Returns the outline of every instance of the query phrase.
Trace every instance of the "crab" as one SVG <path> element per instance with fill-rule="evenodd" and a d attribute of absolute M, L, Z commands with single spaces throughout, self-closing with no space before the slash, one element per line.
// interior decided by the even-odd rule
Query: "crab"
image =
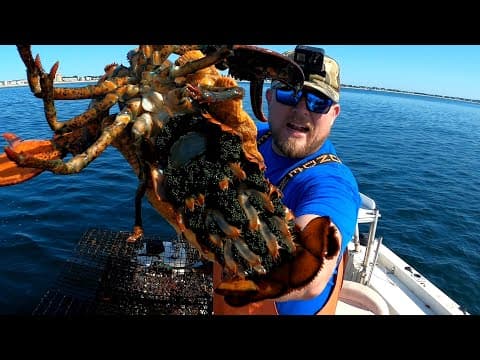
<path fill-rule="evenodd" d="M 27 69 L 28 81 L 32 93 L 43 101 L 46 119 L 54 134 L 51 140 L 23 140 L 15 134 L 3 134 L 9 145 L 0 157 L 0 186 L 13 185 L 33 178 L 45 170 L 64 175 L 78 173 L 98 157 L 110 145 L 118 149 L 129 163 L 139 180 L 135 198 L 135 219 L 132 233 L 127 241 L 134 242 L 143 236 L 141 201 L 144 195 L 163 218 L 208 260 L 217 262 L 224 268 L 224 280 L 215 290 L 234 306 L 282 295 L 311 281 L 326 258 L 334 253 L 327 236 L 320 242 L 311 240 L 321 224 L 301 232 L 295 225 L 294 216 L 282 203 L 282 193 L 264 177 L 265 164 L 256 144 L 256 129 L 254 121 L 243 108 L 243 88 L 237 85 L 237 79 L 250 81 L 251 102 L 255 116 L 261 121 L 266 121 L 261 109 L 263 81 L 267 79 L 278 80 L 297 90 L 302 87 L 304 79 L 302 69 L 289 58 L 266 49 L 248 45 L 141 45 L 127 54 L 129 66 L 109 64 L 97 84 L 78 88 L 53 87 L 53 82 L 60 63 L 55 63 L 49 72 L 45 72 L 38 55 L 34 59 L 29 45 L 17 45 L 18 51 Z M 88 110 L 66 121 L 57 120 L 55 100 L 91 99 Z M 109 114 L 115 105 L 120 109 L 117 113 Z M 222 75 L 218 69 L 230 71 L 228 76 Z M 174 61 L 170 60 L 172 54 L 179 57 Z"/>

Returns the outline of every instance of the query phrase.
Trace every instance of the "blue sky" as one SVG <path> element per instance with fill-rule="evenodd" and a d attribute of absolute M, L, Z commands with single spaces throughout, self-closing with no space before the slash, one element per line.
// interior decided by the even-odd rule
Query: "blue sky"
<path fill-rule="evenodd" d="M 341 67 L 341 80 L 343 84 L 380 87 L 473 99 L 480 99 L 480 45 L 332 45 L 310 44 L 314 46 L 323 47 L 329 55 L 337 59 Z M 115 62 L 127 65 L 126 55 L 128 51 L 136 47 L 136 45 L 32 45 L 33 55 L 40 54 L 43 66 L 47 72 L 56 61 L 60 61 L 59 73 L 66 76 L 81 75 L 101 75 L 105 65 Z M 0 57 L 2 64 L 0 68 L 0 80 L 25 79 L 25 69 L 14 45 L 0 45 Z M 295 45 L 260 45 L 279 52 L 295 48 Z"/>

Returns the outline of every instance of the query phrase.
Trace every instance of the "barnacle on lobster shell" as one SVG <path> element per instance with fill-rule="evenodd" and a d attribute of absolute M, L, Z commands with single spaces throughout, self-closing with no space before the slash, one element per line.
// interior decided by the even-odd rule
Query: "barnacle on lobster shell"
<path fill-rule="evenodd" d="M 255 123 L 242 107 L 243 91 L 234 78 L 250 81 L 253 112 L 260 120 L 265 121 L 261 108 L 262 84 L 265 79 L 279 80 L 294 88 L 300 89 L 304 79 L 302 69 L 291 60 L 272 51 L 249 45 L 218 46 L 214 45 L 143 45 L 127 54 L 130 66 L 110 64 L 105 67 L 105 73 L 96 85 L 77 88 L 59 88 L 53 86 L 58 61 L 47 74 L 43 69 L 38 56 L 34 59 L 29 46 L 18 45 L 18 51 L 27 68 L 28 80 L 32 93 L 43 100 L 46 119 L 55 135 L 50 140 L 19 142 L 12 133 L 6 136 L 10 144 L 0 158 L 0 187 L 28 180 L 45 170 L 58 174 L 78 173 L 111 145 L 118 149 L 129 163 L 139 180 L 135 200 L 135 222 L 133 234 L 127 239 L 134 242 L 142 235 L 141 200 L 145 194 L 151 205 L 208 260 L 217 262 L 224 268 L 224 279 L 215 290 L 232 305 L 239 306 L 252 301 L 275 297 L 306 284 L 315 276 L 325 257 L 331 257 L 338 249 L 331 245 L 327 218 L 316 221 L 300 232 L 295 223 L 293 214 L 283 205 L 281 192 L 264 177 L 264 160 L 257 147 Z M 89 108 L 83 113 L 66 121 L 58 121 L 54 100 L 92 99 Z M 230 77 L 221 75 L 216 68 L 229 68 Z M 117 113 L 109 114 L 115 103 L 121 108 Z M 173 62 L 168 59 L 172 53 L 180 56 Z M 74 156 L 68 161 L 62 160 L 68 153 Z M 315 240 L 319 233 L 322 241 Z"/>

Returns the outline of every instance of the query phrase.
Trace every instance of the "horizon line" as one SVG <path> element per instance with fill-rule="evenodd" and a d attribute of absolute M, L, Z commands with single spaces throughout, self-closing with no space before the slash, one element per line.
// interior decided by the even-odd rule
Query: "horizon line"
<path fill-rule="evenodd" d="M 473 103 L 476 104 L 480 104 L 480 99 L 474 99 L 452 96 L 446 95 L 432 94 L 414 91 L 386 88 L 375 86 L 354 85 L 348 84 L 340 84 L 340 87 L 359 89 L 369 90 L 383 92 L 390 92 L 406 94 L 410 94 L 419 96 L 423 96 L 447 99 Z M 67 78 L 73 78 L 77 77 L 83 78 L 88 77 L 92 78 L 93 77 L 98 78 L 91 80 L 78 80 L 58 81 L 54 81 L 54 84 L 84 83 L 96 82 L 102 76 L 92 75 L 81 76 L 75 75 L 77 76 L 70 76 Z M 0 80 L 0 82 L 11 81 L 18 81 L 23 83 L 17 84 L 0 85 L 0 88 L 25 87 L 29 87 L 27 79 L 21 79 L 19 80 Z M 239 83 L 249 83 L 249 81 L 243 80 L 238 80 Z M 266 82 L 271 82 L 267 80 Z"/>

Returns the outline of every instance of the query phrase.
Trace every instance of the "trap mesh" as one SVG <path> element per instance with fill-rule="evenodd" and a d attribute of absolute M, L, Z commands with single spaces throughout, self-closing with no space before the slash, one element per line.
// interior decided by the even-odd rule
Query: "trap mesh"
<path fill-rule="evenodd" d="M 36 315 L 61 316 L 96 315 L 207 315 L 212 313 L 212 296 L 213 292 L 211 263 L 202 261 L 197 251 L 181 238 L 176 236 L 167 240 L 156 237 L 144 237 L 135 243 L 127 243 L 129 232 L 115 232 L 108 230 L 93 228 L 84 233 L 75 250 L 72 258 L 67 263 L 52 287 L 48 289 L 32 313 Z"/>

